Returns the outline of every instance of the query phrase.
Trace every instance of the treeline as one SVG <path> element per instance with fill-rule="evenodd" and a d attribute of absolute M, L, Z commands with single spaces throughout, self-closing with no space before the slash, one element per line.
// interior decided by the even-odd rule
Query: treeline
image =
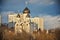
<path fill-rule="evenodd" d="M 0 40 L 60 40 L 60 29 L 56 28 L 58 29 L 54 29 L 48 30 L 48 32 L 47 34 L 47 30 L 42 30 L 44 31 L 39 30 L 37 31 L 33 31 L 33 33 L 26 33 L 23 29 L 23 32 L 21 33 L 15 34 L 13 30 L 13 28 L 7 28 L 6 26 L 4 27 L 0 27 Z"/>

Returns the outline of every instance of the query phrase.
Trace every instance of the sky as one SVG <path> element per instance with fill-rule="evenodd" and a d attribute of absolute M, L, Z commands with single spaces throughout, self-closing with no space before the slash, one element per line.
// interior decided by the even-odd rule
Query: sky
<path fill-rule="evenodd" d="M 59 27 L 60 25 L 59 26 L 60 22 L 60 14 L 59 7 L 60 5 L 58 1 L 56 0 L 3 0 L 2 5 L 0 5 L 2 18 L 2 23 L 7 23 L 8 19 L 7 21 L 7 16 L 9 13 L 13 13 L 16 12 L 14 13 L 18 12 L 22 13 L 22 12 L 26 6 L 27 7 L 29 8 L 31 13 L 30 13 L 32 17 L 35 17 L 36 16 L 44 18 L 45 20 L 44 19 L 45 22 L 44 27 L 45 25 L 47 29 L 51 28 L 54 28 L 56 24 L 56 27 Z M 52 26 L 53 26 L 54 27 L 52 27 Z"/>

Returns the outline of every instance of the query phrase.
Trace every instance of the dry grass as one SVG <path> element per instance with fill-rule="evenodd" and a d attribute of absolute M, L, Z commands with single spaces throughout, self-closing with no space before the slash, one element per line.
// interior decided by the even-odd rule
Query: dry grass
<path fill-rule="evenodd" d="M 18 33 L 17 35 L 14 33 L 15 32 L 9 29 L 6 29 L 6 27 L 3 31 L 2 29 L 4 28 L 1 29 L 0 27 L 0 40 L 59 40 L 60 38 L 59 39 L 60 35 L 59 37 L 60 33 L 60 30 L 56 30 L 56 32 L 54 33 L 48 33 L 47 35 L 46 31 L 40 32 L 42 31 L 33 32 L 32 34 L 28 33 L 27 34 L 24 30 L 22 33 Z"/>

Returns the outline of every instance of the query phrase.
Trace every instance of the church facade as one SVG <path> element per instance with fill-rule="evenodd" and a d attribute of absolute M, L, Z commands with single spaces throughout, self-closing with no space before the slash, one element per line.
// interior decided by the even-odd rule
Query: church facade
<path fill-rule="evenodd" d="M 29 32 L 27 33 L 35 31 L 39 29 L 43 30 L 44 28 L 44 19 L 42 18 L 37 17 L 31 18 L 30 15 L 30 10 L 26 7 L 23 11 L 23 13 L 13 14 L 9 14 L 8 16 L 8 20 L 9 24 L 10 22 L 14 23 L 15 31 L 15 33 L 21 33 L 22 31 Z"/>

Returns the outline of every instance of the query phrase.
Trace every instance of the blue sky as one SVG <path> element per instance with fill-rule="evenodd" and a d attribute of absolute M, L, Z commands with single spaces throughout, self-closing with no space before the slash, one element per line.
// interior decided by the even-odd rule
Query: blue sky
<path fill-rule="evenodd" d="M 2 21 L 3 21 L 3 23 L 6 23 L 7 22 L 7 14 L 9 14 L 9 12 L 17 12 L 19 10 L 19 12 L 22 12 L 24 8 L 27 6 L 30 9 L 31 13 L 30 13 L 33 18 L 35 16 L 43 17 L 43 18 L 48 19 L 48 18 L 53 19 L 53 20 L 50 20 L 51 21 L 51 23 L 50 22 L 48 22 L 48 20 L 46 20 L 48 22 L 48 25 L 49 23 L 51 24 L 53 20 L 57 19 L 57 18 L 59 18 L 60 21 L 60 18 L 59 17 L 60 17 L 60 13 L 59 13 L 59 6 L 57 0 L 5 0 L 5 1 L 3 1 L 3 4 L 2 7 L 1 7 L 2 11 L 1 11 L 1 14 L 2 14 Z M 26 5 L 26 2 L 27 2 L 27 5 Z M 47 17 L 49 17 L 47 18 Z M 56 18 L 56 17 L 58 17 Z M 54 23 L 55 21 L 53 23 Z M 54 18 L 55 18 L 55 19 Z"/>
<path fill-rule="evenodd" d="M 58 12 L 58 8 L 57 1 L 55 0 L 7 0 L 3 2 L 3 3 L 2 11 L 7 11 L 5 12 L 10 11 L 14 11 L 15 12 L 19 10 L 20 10 L 21 13 L 26 6 L 26 3 L 24 2 L 28 2 L 27 6 L 31 11 L 32 16 L 34 16 L 42 14 L 46 14 L 55 15 L 60 15 L 56 12 Z"/>

